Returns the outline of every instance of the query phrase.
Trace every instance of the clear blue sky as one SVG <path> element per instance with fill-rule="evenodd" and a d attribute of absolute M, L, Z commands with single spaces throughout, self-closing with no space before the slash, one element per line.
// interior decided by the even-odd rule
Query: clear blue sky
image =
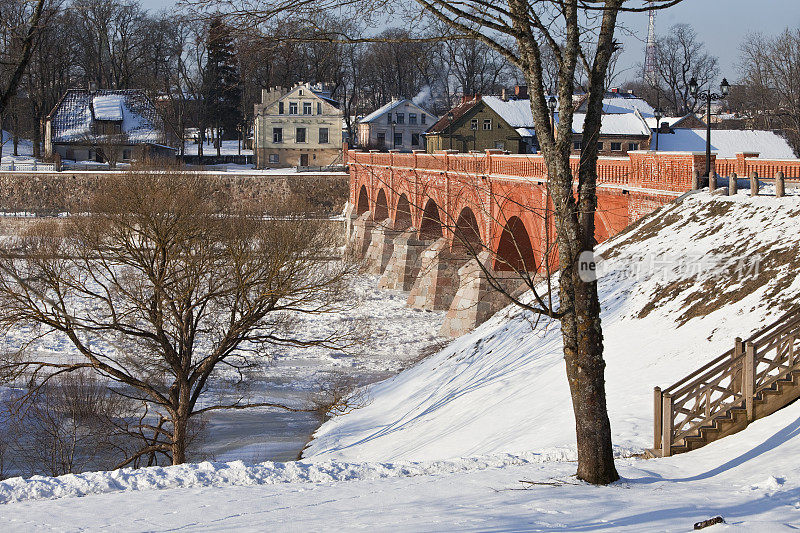
<path fill-rule="evenodd" d="M 720 58 L 721 75 L 732 81 L 739 78 L 737 65 L 739 44 L 747 33 L 756 31 L 766 34 L 775 34 L 787 27 L 800 27 L 800 0 L 685 0 L 681 4 L 657 13 L 656 32 L 664 33 L 674 24 L 684 22 L 692 24 L 712 54 Z M 624 15 L 625 25 L 632 30 L 635 36 L 620 34 L 625 49 L 621 62 L 621 66 L 632 67 L 644 61 L 644 42 L 646 38 L 648 18 L 646 14 Z M 169 8 L 175 5 L 175 0 L 140 0 L 147 9 Z M 622 73 L 622 80 L 632 77 Z"/>

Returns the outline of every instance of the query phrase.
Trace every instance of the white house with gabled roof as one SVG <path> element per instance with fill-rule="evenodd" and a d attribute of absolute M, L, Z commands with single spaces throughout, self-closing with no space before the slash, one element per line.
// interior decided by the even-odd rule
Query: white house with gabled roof
<path fill-rule="evenodd" d="M 403 98 L 393 100 L 385 105 L 359 120 L 357 131 L 357 140 L 360 147 L 366 149 L 394 149 L 407 152 L 412 150 L 425 148 L 423 133 L 439 119 L 437 117 L 415 104 L 411 100 Z"/>

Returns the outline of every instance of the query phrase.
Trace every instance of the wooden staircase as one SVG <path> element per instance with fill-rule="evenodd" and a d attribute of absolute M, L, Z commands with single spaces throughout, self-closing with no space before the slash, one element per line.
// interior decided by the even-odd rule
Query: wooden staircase
<path fill-rule="evenodd" d="M 654 390 L 654 447 L 646 451 L 650 457 L 664 457 L 693 450 L 714 441 L 742 430 L 752 421 L 774 413 L 800 397 L 800 306 L 745 341 L 737 337 L 732 349 L 662 391 L 658 386 Z"/>

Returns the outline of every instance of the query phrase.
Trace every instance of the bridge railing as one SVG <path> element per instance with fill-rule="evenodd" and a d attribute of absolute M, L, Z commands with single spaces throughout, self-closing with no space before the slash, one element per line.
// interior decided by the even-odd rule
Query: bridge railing
<path fill-rule="evenodd" d="M 412 153 L 360 152 L 350 151 L 348 155 L 349 162 L 444 172 L 504 176 L 545 180 L 548 174 L 543 156 L 538 154 L 459 153 L 439 152 L 433 154 L 418 152 Z M 624 157 L 599 157 L 597 161 L 598 184 L 618 185 L 668 191 L 680 193 L 691 189 L 692 170 L 705 168 L 705 155 L 693 152 L 658 152 L 638 151 L 629 153 Z M 737 171 L 741 177 L 745 177 L 754 170 L 763 178 L 772 178 L 780 170 L 787 179 L 800 179 L 800 160 L 768 160 L 755 158 L 750 154 L 738 154 L 736 159 L 717 159 L 712 155 L 717 174 L 728 175 Z M 573 175 L 577 175 L 580 163 L 580 155 L 571 156 L 570 164 Z"/>

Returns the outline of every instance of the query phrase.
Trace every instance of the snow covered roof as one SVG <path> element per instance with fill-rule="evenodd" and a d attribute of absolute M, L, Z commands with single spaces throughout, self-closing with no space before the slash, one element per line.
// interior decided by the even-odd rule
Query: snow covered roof
<path fill-rule="evenodd" d="M 123 121 L 123 99 L 121 95 L 117 94 L 102 95 L 94 96 L 92 100 L 92 106 L 94 110 L 95 120 L 119 121 Z"/>
<path fill-rule="evenodd" d="M 644 100 L 633 95 L 626 96 L 604 97 L 603 104 L 604 113 L 612 114 L 627 113 L 631 113 L 637 109 L 644 117 L 648 118 L 654 116 L 654 109 Z"/>
<path fill-rule="evenodd" d="M 400 107 L 407 107 L 412 106 L 421 113 L 425 113 L 433 118 L 433 115 L 415 104 L 411 100 L 404 98 L 393 100 L 359 120 L 359 123 L 367 123 L 372 122 L 384 116 L 393 110 Z"/>
<path fill-rule="evenodd" d="M 733 158 L 737 153 L 750 152 L 760 153 L 759 158 L 772 159 L 790 159 L 795 158 L 794 152 L 785 139 L 772 131 L 754 130 L 713 130 L 711 136 L 711 150 L 717 153 L 718 158 Z M 706 129 L 675 129 L 673 133 L 663 133 L 658 135 L 658 151 L 704 151 L 706 143 Z"/>
<path fill-rule="evenodd" d="M 481 99 L 487 105 L 505 121 L 511 126 L 515 128 L 534 128 L 533 118 L 530 107 L 530 99 L 525 99 L 509 100 L 505 101 L 501 98 L 496 96 L 485 96 Z"/>
<path fill-rule="evenodd" d="M 650 136 L 650 129 L 639 112 L 627 113 L 604 114 L 602 117 L 600 135 L 625 135 L 646 136 Z M 582 113 L 575 113 L 573 117 L 572 131 L 576 134 L 582 133 L 586 114 Z"/>
<path fill-rule="evenodd" d="M 81 89 L 72 89 L 67 91 L 48 116 L 51 123 L 51 134 L 53 143 L 79 142 L 93 134 L 92 125 L 97 120 L 120 122 L 120 133 L 124 135 L 127 142 L 134 143 L 165 143 L 166 139 L 164 122 L 152 103 L 141 90 L 101 90 L 92 92 Z"/>
<path fill-rule="evenodd" d="M 641 101 L 637 98 L 613 98 L 604 100 L 605 113 L 602 119 L 601 134 L 608 135 L 649 135 L 650 131 L 644 119 L 635 102 Z M 504 101 L 500 98 L 495 96 L 484 96 L 483 101 L 522 136 L 535 136 L 533 120 L 529 99 L 521 99 Z M 575 113 L 573 119 L 573 133 L 582 133 L 586 113 Z M 630 104 L 629 108 L 613 105 L 605 105 L 606 100 L 612 101 L 623 100 Z"/>

